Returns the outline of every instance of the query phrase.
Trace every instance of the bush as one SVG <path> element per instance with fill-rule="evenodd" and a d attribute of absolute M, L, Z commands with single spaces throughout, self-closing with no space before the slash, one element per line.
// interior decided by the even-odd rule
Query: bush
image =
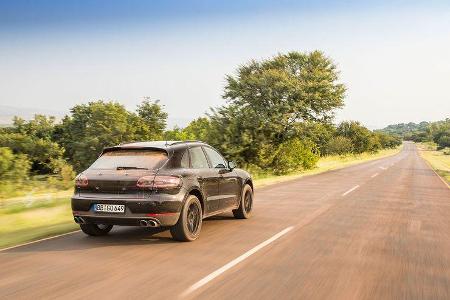
<path fill-rule="evenodd" d="M 0 181 L 18 181 L 20 182 L 28 178 L 31 166 L 31 163 L 27 156 L 23 154 L 13 154 L 12 150 L 6 147 L 0 147 Z"/>
<path fill-rule="evenodd" d="M 285 142 L 280 145 L 275 153 L 275 155 L 271 165 L 273 170 L 275 174 L 279 175 L 286 174 L 290 172 L 297 171 L 304 169 L 310 169 L 314 167 L 317 162 L 319 158 L 319 154 L 318 154 L 314 144 L 308 141 L 302 141 L 296 138 Z"/>
<path fill-rule="evenodd" d="M 53 177 L 49 177 L 47 181 L 52 185 L 61 188 L 68 188 L 72 186 L 76 174 L 75 173 L 72 166 L 67 163 L 64 159 L 53 159 L 51 162 L 52 167 L 54 175 Z"/>
<path fill-rule="evenodd" d="M 347 154 L 352 152 L 353 147 L 352 145 L 352 141 L 348 138 L 341 136 L 337 136 L 332 138 L 328 141 L 326 148 L 327 150 L 327 154 L 333 155 L 334 154 L 342 155 Z"/>
<path fill-rule="evenodd" d="M 450 147 L 450 135 L 441 135 L 437 142 L 438 146 L 438 150 L 443 149 L 447 147 Z"/>

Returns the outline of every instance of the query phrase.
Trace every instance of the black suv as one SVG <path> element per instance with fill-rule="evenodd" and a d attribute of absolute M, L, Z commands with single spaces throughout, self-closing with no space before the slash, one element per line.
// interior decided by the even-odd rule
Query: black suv
<path fill-rule="evenodd" d="M 86 234 L 94 236 L 105 235 L 112 229 L 113 225 L 123 225 L 153 227 L 170 227 L 170 231 L 174 239 L 182 241 L 192 241 L 198 238 L 204 218 L 231 210 L 236 218 L 245 219 L 250 217 L 253 204 L 253 186 L 251 176 L 246 171 L 236 168 L 233 162 L 225 160 L 221 154 L 209 145 L 198 141 L 156 141 L 124 144 L 104 149 L 99 158 L 86 170 L 77 176 L 74 196 L 72 198 L 72 207 L 74 219 Z"/>

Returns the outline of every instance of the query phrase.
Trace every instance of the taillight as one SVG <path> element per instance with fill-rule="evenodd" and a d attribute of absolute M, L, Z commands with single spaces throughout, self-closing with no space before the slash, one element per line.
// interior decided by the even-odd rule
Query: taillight
<path fill-rule="evenodd" d="M 79 174 L 75 179 L 75 185 L 78 187 L 84 187 L 88 186 L 88 179 L 85 175 L 81 174 Z"/>
<path fill-rule="evenodd" d="M 145 176 L 140 178 L 137 182 L 137 187 L 141 188 L 150 189 L 172 189 L 179 188 L 182 186 L 182 182 L 181 178 L 177 176 L 165 175 L 159 175 L 155 176 Z"/>
<path fill-rule="evenodd" d="M 182 183 L 182 181 L 180 177 L 176 176 L 169 176 L 161 175 L 159 176 L 155 176 L 154 185 L 153 187 L 156 189 L 164 189 L 177 188 L 181 187 Z"/>
<path fill-rule="evenodd" d="M 146 188 L 151 189 L 153 186 L 154 180 L 154 176 L 145 176 L 140 178 L 139 178 L 136 185 L 140 188 Z"/>

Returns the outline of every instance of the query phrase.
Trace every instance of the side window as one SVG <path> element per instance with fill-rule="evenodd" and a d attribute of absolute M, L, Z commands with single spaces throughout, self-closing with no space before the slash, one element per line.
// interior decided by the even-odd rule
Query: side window
<path fill-rule="evenodd" d="M 192 168 L 199 169 L 205 168 L 209 168 L 209 166 L 205 155 L 201 148 L 202 147 L 197 147 L 189 149 L 191 160 L 191 164 Z"/>
<path fill-rule="evenodd" d="M 227 164 L 225 160 L 218 152 L 213 149 L 208 147 L 204 147 L 205 152 L 206 152 L 209 159 L 211 163 L 213 168 L 226 168 Z"/>
<path fill-rule="evenodd" d="M 183 155 L 181 159 L 180 166 L 181 164 L 181 168 L 189 168 L 189 154 L 187 150 L 186 150 Z"/>

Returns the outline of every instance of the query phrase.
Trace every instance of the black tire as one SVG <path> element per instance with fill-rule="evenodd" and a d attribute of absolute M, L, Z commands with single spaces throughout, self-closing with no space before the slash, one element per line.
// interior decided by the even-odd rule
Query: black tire
<path fill-rule="evenodd" d="M 109 233 L 113 227 L 113 225 L 93 224 L 80 224 L 80 227 L 83 232 L 88 235 L 93 236 L 101 236 L 105 235 Z"/>
<path fill-rule="evenodd" d="M 176 240 L 185 242 L 189 242 L 193 241 L 197 239 L 200 233 L 202 225 L 202 217 L 203 217 L 201 204 L 198 198 L 193 195 L 189 195 L 186 200 L 177 223 L 170 228 L 171 236 Z"/>
<path fill-rule="evenodd" d="M 246 184 L 245 185 L 242 192 L 242 194 L 240 204 L 238 209 L 232 211 L 235 218 L 240 219 L 247 219 L 251 217 L 251 215 L 253 207 L 253 190 L 250 185 Z"/>

